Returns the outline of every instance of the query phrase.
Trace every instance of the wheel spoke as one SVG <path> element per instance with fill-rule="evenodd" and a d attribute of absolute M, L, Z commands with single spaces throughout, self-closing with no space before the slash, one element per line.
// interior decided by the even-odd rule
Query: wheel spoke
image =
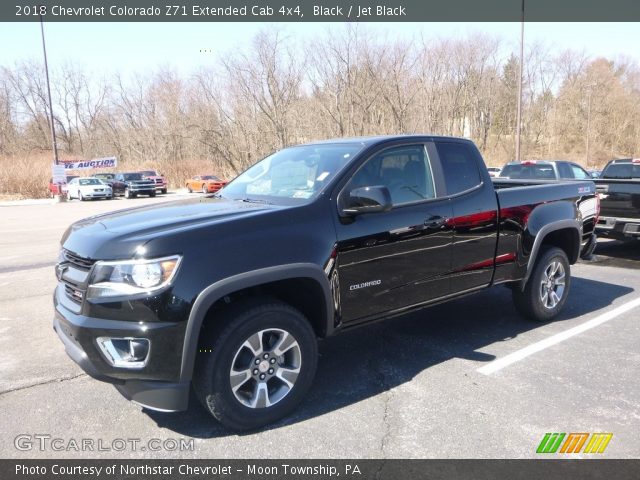
<path fill-rule="evenodd" d="M 286 352 L 293 347 L 298 345 L 294 337 L 287 332 L 283 332 L 280 338 L 276 344 L 273 349 L 273 353 L 279 356 L 283 355 Z"/>
<path fill-rule="evenodd" d="M 276 374 L 277 379 L 278 378 L 290 388 L 292 388 L 296 381 L 300 371 L 300 368 L 296 368 L 280 367 Z"/>
<path fill-rule="evenodd" d="M 260 355 L 263 351 L 263 345 L 262 341 L 263 335 L 263 331 L 256 333 L 250 337 L 244 342 L 243 347 L 249 348 L 254 356 Z"/>
<path fill-rule="evenodd" d="M 255 387 L 251 401 L 251 408 L 265 408 L 270 406 L 271 404 L 269 397 L 269 394 L 266 382 L 257 382 Z"/>
<path fill-rule="evenodd" d="M 555 282 L 556 285 L 560 286 L 564 286 L 565 284 L 565 275 L 566 274 L 562 273 L 560 275 L 556 277 Z"/>
<path fill-rule="evenodd" d="M 550 308 L 554 308 L 558 303 L 560 299 L 559 298 L 555 291 L 551 290 L 549 293 L 549 297 L 551 301 L 551 303 Z"/>
<path fill-rule="evenodd" d="M 232 370 L 230 376 L 231 386 L 234 393 L 251 378 L 251 370 L 246 370 L 240 371 Z"/>
<path fill-rule="evenodd" d="M 549 302 L 549 292 L 546 288 L 543 295 L 542 298 L 542 300 L 543 304 L 547 307 L 549 307 L 548 300 Z"/>

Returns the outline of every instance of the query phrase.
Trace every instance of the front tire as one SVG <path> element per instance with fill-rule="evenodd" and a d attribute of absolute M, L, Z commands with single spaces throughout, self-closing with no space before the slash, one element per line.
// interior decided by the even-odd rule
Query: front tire
<path fill-rule="evenodd" d="M 78 191 L 78 197 L 79 201 L 84 201 L 85 199 L 82 194 L 81 191 Z"/>
<path fill-rule="evenodd" d="M 149 197 L 154 197 L 156 196 L 156 192 L 154 191 L 150 193 L 149 192 Z"/>
<path fill-rule="evenodd" d="M 226 314 L 226 326 L 217 333 L 208 332 L 201 344 L 194 375 L 194 390 L 205 408 L 222 424 L 234 430 L 250 430 L 272 423 L 291 413 L 303 399 L 313 381 L 317 364 L 317 345 L 315 333 L 306 317 L 292 306 L 266 298 L 264 302 L 234 307 Z"/>
<path fill-rule="evenodd" d="M 201 190 L 203 194 L 207 194 L 208 193 L 208 189 L 206 185 L 207 184 L 203 184 L 201 188 Z"/>
<path fill-rule="evenodd" d="M 566 253 L 562 249 L 555 247 L 545 247 L 540 253 L 524 291 L 517 288 L 513 289 L 512 294 L 515 307 L 519 313 L 531 320 L 539 322 L 546 322 L 555 318 L 561 311 L 569 294 L 571 282 L 570 267 Z"/>

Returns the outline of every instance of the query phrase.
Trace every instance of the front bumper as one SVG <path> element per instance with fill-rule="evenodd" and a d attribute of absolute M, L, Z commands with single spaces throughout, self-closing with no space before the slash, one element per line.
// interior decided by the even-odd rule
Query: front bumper
<path fill-rule="evenodd" d="M 57 302 L 54 297 L 55 309 L 53 327 L 62 342 L 69 357 L 75 362 L 90 376 L 98 380 L 113 384 L 124 397 L 150 409 L 162 411 L 179 411 L 187 409 L 189 396 L 190 382 L 180 382 L 179 377 L 181 351 L 173 355 L 168 354 L 167 339 L 183 338 L 182 324 L 141 322 L 131 322 L 93 318 L 73 313 Z M 143 336 L 151 341 L 149 360 L 144 368 L 135 370 L 112 367 L 106 360 L 97 345 L 96 339 L 101 336 L 122 337 Z"/>
<path fill-rule="evenodd" d="M 91 192 L 83 193 L 83 197 L 86 198 L 108 198 L 112 196 L 112 192 L 110 189 L 109 191 L 97 192 Z"/>

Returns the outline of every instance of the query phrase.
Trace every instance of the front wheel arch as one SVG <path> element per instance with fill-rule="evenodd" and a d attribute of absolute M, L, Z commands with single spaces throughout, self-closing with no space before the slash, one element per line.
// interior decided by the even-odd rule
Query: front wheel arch
<path fill-rule="evenodd" d="M 180 380 L 189 382 L 192 378 L 196 355 L 204 322 L 210 313 L 216 312 L 215 308 L 220 306 L 224 307 L 227 301 L 233 302 L 234 295 L 243 294 L 245 299 L 251 299 L 258 295 L 273 295 L 273 291 L 270 287 L 284 281 L 296 282 L 300 286 L 304 282 L 311 287 L 317 301 L 313 308 L 305 309 L 294 303 L 293 307 L 298 309 L 309 318 L 318 337 L 323 338 L 332 334 L 335 328 L 335 313 L 330 285 L 325 273 L 321 268 L 313 264 L 300 263 L 266 268 L 233 276 L 211 284 L 198 295 L 191 310 L 187 324 L 183 346 Z M 285 303 L 289 302 L 276 295 L 279 300 Z"/>

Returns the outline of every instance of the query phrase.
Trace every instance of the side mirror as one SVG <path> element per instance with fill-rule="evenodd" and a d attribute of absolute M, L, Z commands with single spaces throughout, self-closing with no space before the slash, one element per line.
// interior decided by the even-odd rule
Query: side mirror
<path fill-rule="evenodd" d="M 346 204 L 342 211 L 345 215 L 353 216 L 365 213 L 375 213 L 389 211 L 392 207 L 392 202 L 390 192 L 386 186 L 368 186 L 356 188 L 350 191 L 345 203 Z"/>

